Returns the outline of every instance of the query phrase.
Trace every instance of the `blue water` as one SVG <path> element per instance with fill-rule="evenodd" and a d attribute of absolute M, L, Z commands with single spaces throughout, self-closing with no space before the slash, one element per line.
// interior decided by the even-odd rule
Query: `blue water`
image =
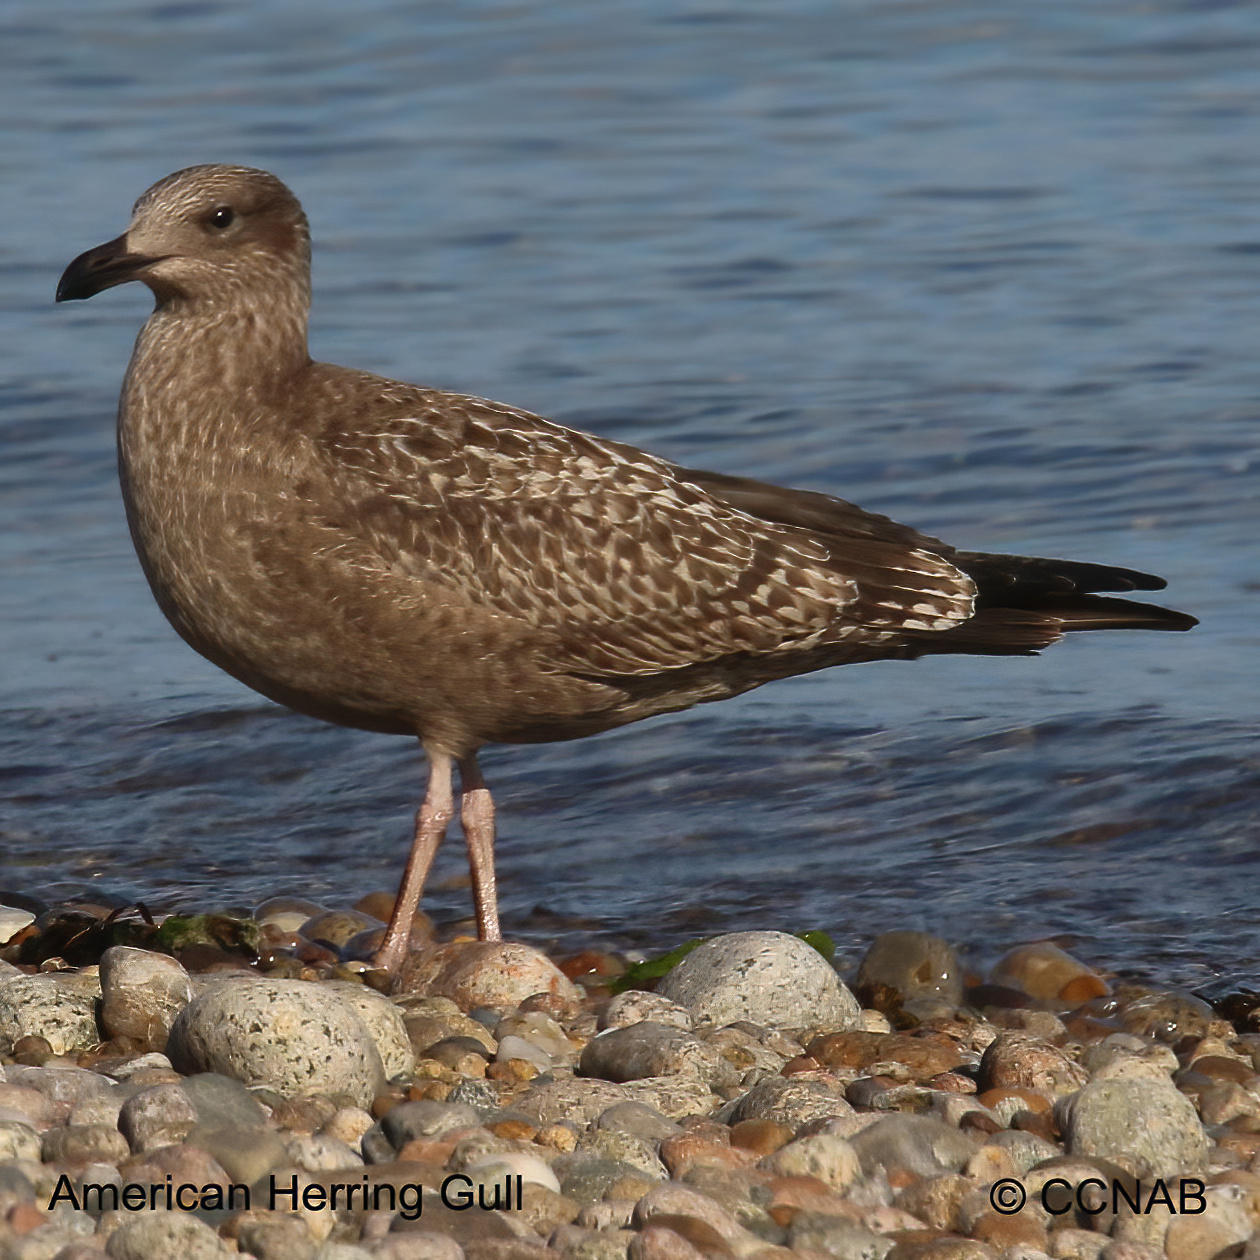
<path fill-rule="evenodd" d="M 774 3 L 260 3 L 17 2 L 0 17 L 0 711 L 1 887 L 49 897 L 141 898 L 155 908 L 245 904 L 288 890 L 339 904 L 397 879 L 422 772 L 408 742 L 323 727 L 269 706 L 189 652 L 160 619 L 130 551 L 113 468 L 111 411 L 148 294 L 135 286 L 55 309 L 51 290 L 72 255 L 121 231 L 132 199 L 168 170 L 216 159 L 272 168 L 297 191 L 314 223 L 317 357 L 501 399 L 689 463 L 838 493 L 967 547 L 1093 558 L 1165 574 L 1168 602 L 1203 619 L 1192 635 L 1082 635 L 1035 660 L 955 659 L 839 670 L 577 744 L 490 750 L 484 763 L 501 812 L 500 868 L 507 930 L 542 942 L 658 945 L 730 927 L 827 928 L 850 954 L 881 929 L 926 927 L 985 957 L 1010 943 L 1066 932 L 1091 962 L 1183 983 L 1254 974 L 1260 958 L 1260 767 L 1256 719 L 1260 377 L 1260 8 L 1232 3 Z M 468 912 L 460 845 L 441 855 L 430 907 L 447 922 Z"/>

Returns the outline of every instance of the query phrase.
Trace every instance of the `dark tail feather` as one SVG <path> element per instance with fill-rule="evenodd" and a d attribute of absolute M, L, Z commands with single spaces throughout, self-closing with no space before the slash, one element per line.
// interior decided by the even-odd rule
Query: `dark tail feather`
<path fill-rule="evenodd" d="M 1066 632 L 1109 629 L 1140 629 L 1183 632 L 1198 624 L 1195 618 L 1176 611 L 1123 599 L 1088 594 L 1032 596 L 1024 599 L 1021 607 L 991 607 L 982 609 L 958 627 L 944 632 L 927 632 L 915 638 L 923 654 L 1030 655 L 1060 640 Z"/>
<path fill-rule="evenodd" d="M 1157 576 L 1119 567 L 1084 562 L 995 554 L 958 552 L 950 558 L 977 583 L 979 607 L 1034 607 L 1029 601 L 1035 597 L 1104 591 L 1163 590 L 1167 583 Z"/>

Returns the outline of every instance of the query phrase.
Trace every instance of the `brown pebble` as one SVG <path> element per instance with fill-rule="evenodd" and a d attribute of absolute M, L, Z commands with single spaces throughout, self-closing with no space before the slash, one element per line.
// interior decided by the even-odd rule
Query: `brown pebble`
<path fill-rule="evenodd" d="M 561 993 L 539 992 L 524 999 L 517 1008 L 520 1013 L 525 1014 L 537 1012 L 548 1016 L 557 1021 L 563 1021 L 575 1018 L 581 1010 L 581 1003 Z"/>
<path fill-rule="evenodd" d="M 429 1163 L 439 1167 L 444 1166 L 455 1150 L 458 1141 L 453 1140 L 426 1138 L 415 1138 L 406 1142 L 398 1152 L 397 1159 L 401 1162 Z"/>
<path fill-rule="evenodd" d="M 1042 1138 L 1051 1143 L 1057 1143 L 1060 1136 L 1058 1129 L 1049 1115 L 1045 1115 L 1026 1110 L 1022 1110 L 1015 1113 L 1011 1121 L 1011 1129 L 1027 1132 Z"/>
<path fill-rule="evenodd" d="M 508 1119 L 489 1126 L 489 1131 L 494 1135 L 502 1138 L 525 1141 L 531 1141 L 535 1140 L 539 1132 L 538 1128 L 524 1120 Z"/>
<path fill-rule="evenodd" d="M 571 1152 L 575 1149 L 578 1142 L 578 1134 L 573 1128 L 561 1123 L 545 1125 L 539 1129 L 534 1141 L 541 1146 L 567 1153 Z"/>
<path fill-rule="evenodd" d="M 807 1055 L 802 1055 L 789 1060 L 781 1070 L 781 1075 L 789 1076 L 801 1073 L 819 1071 L 822 1065 L 818 1061 Z"/>
<path fill-rule="evenodd" d="M 373 1100 L 369 1110 L 375 1120 L 383 1119 L 388 1112 L 404 1101 L 404 1095 L 402 1090 L 391 1090 L 376 1096 Z"/>
<path fill-rule="evenodd" d="M 630 1243 L 628 1251 L 628 1260 L 704 1260 L 705 1254 L 675 1230 L 653 1223 L 636 1234 Z"/>
<path fill-rule="evenodd" d="M 970 1132 L 989 1135 L 1003 1131 L 1002 1126 L 986 1114 L 976 1111 L 964 1113 L 959 1122 L 958 1126 L 962 1132 Z"/>
<path fill-rule="evenodd" d="M 453 1085 L 440 1080 L 430 1080 L 424 1084 L 415 1086 L 409 1091 L 410 1100 L 417 1101 L 426 1100 L 445 1101 L 453 1089 Z"/>
<path fill-rule="evenodd" d="M 732 1126 L 729 1139 L 731 1146 L 747 1150 L 759 1156 L 763 1156 L 774 1152 L 792 1140 L 795 1132 L 789 1127 L 776 1121 L 753 1119 L 741 1121 Z"/>
<path fill-rule="evenodd" d="M 522 1082 L 532 1080 L 541 1073 L 538 1065 L 527 1060 L 519 1059 L 511 1059 L 504 1062 L 491 1063 L 484 1068 L 484 1074 L 488 1079 L 513 1082 Z"/>
<path fill-rule="evenodd" d="M 991 1211 L 983 1214 L 973 1225 L 970 1232 L 972 1237 L 1001 1251 L 1021 1245 L 1030 1246 L 1042 1251 L 1048 1251 L 1049 1238 L 1046 1228 L 1030 1213 L 1020 1213 L 1004 1215 Z"/>
<path fill-rule="evenodd" d="M 748 1162 L 753 1157 L 751 1152 L 732 1152 L 728 1136 L 726 1141 L 715 1141 L 709 1135 L 686 1132 L 662 1140 L 659 1150 L 661 1160 L 673 1178 L 678 1179 L 695 1163 L 714 1164 L 725 1167 L 736 1167 Z"/>
<path fill-rule="evenodd" d="M 15 1235 L 22 1236 L 43 1225 L 48 1221 L 47 1215 L 32 1204 L 24 1203 L 17 1203 L 9 1211 L 6 1217 L 7 1223 Z"/>
<path fill-rule="evenodd" d="M 49 1041 L 42 1036 L 34 1035 L 27 1035 L 17 1039 L 13 1044 L 11 1053 L 15 1063 L 25 1066 L 41 1066 L 49 1059 L 55 1057 L 53 1049 Z"/>
<path fill-rule="evenodd" d="M 825 1067 L 848 1067 L 861 1071 L 879 1064 L 900 1064 L 914 1081 L 923 1082 L 938 1074 L 950 1072 L 964 1061 L 956 1046 L 946 1038 L 911 1036 L 899 1033 L 879 1033 L 849 1031 L 816 1038 L 806 1047 L 807 1055 Z"/>
<path fill-rule="evenodd" d="M 987 1090 L 977 1095 L 977 1102 L 991 1110 L 1007 1099 L 1017 1099 L 1024 1104 L 1024 1109 L 1047 1114 L 1053 1105 L 1048 1097 L 1032 1089 L 1019 1087 L 1002 1087 Z"/>
<path fill-rule="evenodd" d="M 1248 1086 L 1254 1081 L 1256 1074 L 1250 1064 L 1224 1055 L 1207 1054 L 1193 1060 L 1190 1069 L 1219 1081 L 1229 1081 Z"/>
<path fill-rule="evenodd" d="M 968 1077 L 955 1072 L 942 1072 L 924 1082 L 929 1088 L 945 1092 L 964 1094 L 973 1094 L 977 1092 L 977 1087 L 975 1081 Z"/>
<path fill-rule="evenodd" d="M 325 1097 L 315 1094 L 282 1101 L 272 1112 L 271 1118 L 280 1127 L 293 1132 L 314 1133 L 323 1128 L 337 1112 L 335 1105 Z"/>

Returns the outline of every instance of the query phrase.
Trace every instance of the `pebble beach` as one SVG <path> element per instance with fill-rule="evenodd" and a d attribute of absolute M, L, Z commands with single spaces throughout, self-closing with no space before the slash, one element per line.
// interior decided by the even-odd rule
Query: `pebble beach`
<path fill-rule="evenodd" d="M 346 910 L 277 897 L 243 920 L 211 915 L 164 919 L 85 905 L 0 910 L 0 1256 L 21 1260 L 192 1260 L 241 1253 L 267 1260 L 655 1260 L 822 1258 L 838 1260 L 1191 1260 L 1260 1255 L 1260 1039 L 1251 1010 L 1104 974 L 1051 941 L 1015 945 L 982 977 L 965 972 L 947 941 L 898 929 L 875 938 L 856 967 L 836 969 L 824 940 L 757 930 L 714 937 L 648 965 L 596 949 L 554 960 L 528 944 L 435 939 L 431 923 L 417 915 L 409 960 L 393 979 L 366 964 L 390 899 L 375 895 Z"/>

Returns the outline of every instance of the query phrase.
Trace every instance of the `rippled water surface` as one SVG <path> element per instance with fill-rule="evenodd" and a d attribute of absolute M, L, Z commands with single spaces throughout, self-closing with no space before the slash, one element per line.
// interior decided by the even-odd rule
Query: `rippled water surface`
<path fill-rule="evenodd" d="M 576 744 L 489 750 L 484 764 L 501 810 L 500 870 L 508 931 L 535 939 L 658 946 L 729 927 L 827 928 L 850 953 L 876 931 L 913 925 L 946 935 L 982 958 L 1011 942 L 1070 932 L 1091 961 L 1196 985 L 1217 974 L 1253 978 L 1260 955 L 1260 756 L 1257 752 L 1257 468 L 1260 464 L 1260 8 L 1244 4 L 808 3 L 456 3 L 19 3 L 0 18 L 0 357 L 0 624 L 3 845 L 0 886 L 43 897 L 141 898 L 156 908 L 250 903 L 284 890 L 342 903 L 398 877 L 422 772 L 409 742 L 324 727 L 267 705 L 183 647 L 152 604 L 126 536 L 113 466 L 112 409 L 132 339 L 150 303 L 137 285 L 56 309 L 51 289 L 71 256 L 121 231 L 132 199 L 161 174 L 193 162 L 225 160 L 274 168 L 304 200 L 316 237 L 314 352 L 320 357 L 508 401 L 690 463 L 836 492 L 970 548 L 1078 556 L 1154 570 L 1169 578 L 1168 602 L 1203 619 L 1192 635 L 1082 635 L 1035 660 L 950 659 L 839 670 Z M 467 913 L 460 847 L 442 853 L 430 906 L 445 921 Z"/>

